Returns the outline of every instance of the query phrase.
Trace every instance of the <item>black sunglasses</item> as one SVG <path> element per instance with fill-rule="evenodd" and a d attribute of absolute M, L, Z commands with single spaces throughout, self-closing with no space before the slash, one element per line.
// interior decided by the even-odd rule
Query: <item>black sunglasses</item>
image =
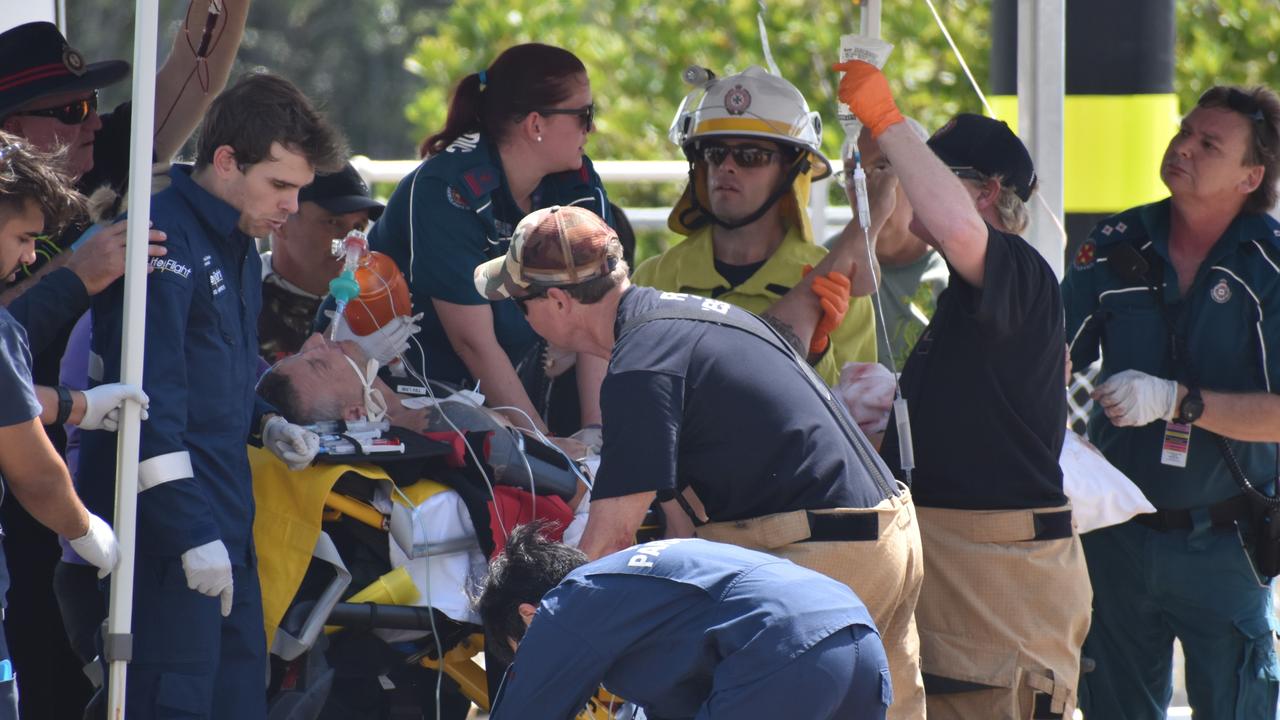
<path fill-rule="evenodd" d="M 584 130 L 588 130 L 593 127 L 595 110 L 594 103 L 578 108 L 554 108 L 536 109 L 533 111 L 545 116 L 554 115 L 565 115 L 576 116 Z"/>
<path fill-rule="evenodd" d="M 988 178 L 988 176 L 972 167 L 962 166 L 949 168 L 955 176 L 963 180 L 970 180 L 980 182 L 985 182 Z"/>
<path fill-rule="evenodd" d="M 48 117 L 53 118 L 67 125 L 76 125 L 84 122 L 92 112 L 96 111 L 98 107 L 98 93 L 95 89 L 88 97 L 72 101 L 64 105 L 52 108 L 28 110 L 12 113 L 16 116 L 25 116 Z"/>
<path fill-rule="evenodd" d="M 717 143 L 708 143 L 701 146 L 700 151 L 704 160 L 711 165 L 718 166 L 722 164 L 728 156 L 732 155 L 735 164 L 742 168 L 755 168 L 764 166 L 772 162 L 776 151 L 753 145 L 741 145 L 729 146 Z"/>
<path fill-rule="evenodd" d="M 528 314 L 527 302 L 548 296 L 547 295 L 547 291 L 543 290 L 520 297 L 512 297 L 512 299 L 520 310 L 523 315 L 527 316 Z"/>

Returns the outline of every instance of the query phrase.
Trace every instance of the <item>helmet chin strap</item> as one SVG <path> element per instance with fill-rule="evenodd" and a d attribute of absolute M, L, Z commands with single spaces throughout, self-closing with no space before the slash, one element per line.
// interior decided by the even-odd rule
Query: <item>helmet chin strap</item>
<path fill-rule="evenodd" d="M 754 223 L 766 214 L 786 193 L 790 191 L 795 180 L 801 172 L 807 172 L 811 167 L 806 152 L 802 152 L 783 179 L 765 201 L 757 210 L 745 217 L 736 221 L 727 221 L 714 214 L 699 198 L 696 177 L 696 162 L 690 161 L 689 174 L 691 205 L 680 217 L 681 222 L 692 229 L 699 229 L 710 223 L 729 230 L 737 229 Z"/>

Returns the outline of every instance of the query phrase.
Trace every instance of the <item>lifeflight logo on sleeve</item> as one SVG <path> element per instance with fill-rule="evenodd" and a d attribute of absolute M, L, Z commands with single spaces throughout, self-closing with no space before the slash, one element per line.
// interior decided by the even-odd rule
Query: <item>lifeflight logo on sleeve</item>
<path fill-rule="evenodd" d="M 188 279 L 191 272 L 190 268 L 171 259 L 159 257 L 154 257 L 149 260 L 148 264 L 152 271 L 166 273 L 172 273 L 184 279 Z"/>

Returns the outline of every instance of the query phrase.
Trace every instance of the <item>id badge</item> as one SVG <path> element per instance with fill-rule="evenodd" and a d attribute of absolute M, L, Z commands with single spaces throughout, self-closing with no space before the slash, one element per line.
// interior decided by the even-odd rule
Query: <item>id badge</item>
<path fill-rule="evenodd" d="M 1185 468 L 1189 451 L 1191 431 L 1191 425 L 1169 421 L 1166 425 L 1162 446 L 1161 464 L 1174 467 Z"/>

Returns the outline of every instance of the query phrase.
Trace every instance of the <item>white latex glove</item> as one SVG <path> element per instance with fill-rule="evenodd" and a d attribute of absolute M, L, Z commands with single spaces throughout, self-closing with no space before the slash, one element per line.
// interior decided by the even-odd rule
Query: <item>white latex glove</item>
<path fill-rule="evenodd" d="M 118 561 L 118 545 L 117 540 L 110 526 L 98 516 L 89 513 L 89 528 L 84 536 L 69 540 L 70 546 L 80 557 L 99 568 L 98 578 L 105 578 L 115 567 Z"/>
<path fill-rule="evenodd" d="M 849 362 L 843 366 L 836 390 L 864 434 L 870 436 L 886 430 L 895 395 L 896 380 L 892 372 L 878 363 Z"/>
<path fill-rule="evenodd" d="M 603 437 L 602 432 L 602 428 L 599 424 L 585 426 L 568 437 L 575 439 L 587 446 L 588 449 L 598 455 L 602 448 Z"/>
<path fill-rule="evenodd" d="M 181 558 L 189 589 L 211 597 L 219 596 L 221 601 L 221 613 L 224 618 L 230 615 L 233 602 L 233 574 L 228 552 L 221 540 L 216 540 L 188 550 L 182 554 Z"/>
<path fill-rule="evenodd" d="M 417 334 L 421 329 L 416 323 L 422 319 L 423 313 L 412 316 L 397 316 L 379 329 L 368 335 L 357 335 L 352 331 L 349 323 L 341 322 L 334 337 L 336 341 L 353 340 L 362 350 L 368 358 L 376 359 L 380 365 L 388 365 L 398 356 L 409 349 L 409 338 Z M 325 311 L 331 322 L 334 318 L 334 311 Z"/>
<path fill-rule="evenodd" d="M 1114 425 L 1122 427 L 1133 426 L 1144 426 L 1159 419 L 1172 420 L 1176 412 L 1177 382 L 1160 378 L 1132 369 L 1116 373 L 1091 393 L 1091 397 L 1102 406 L 1106 415 Z"/>
<path fill-rule="evenodd" d="M 263 427 L 262 438 L 265 447 L 288 465 L 291 470 L 300 470 L 306 468 L 313 460 L 319 449 L 319 437 L 314 433 L 300 426 L 291 423 L 278 414 L 269 418 Z"/>
<path fill-rule="evenodd" d="M 125 400 L 130 399 L 141 404 L 141 419 L 145 421 L 148 417 L 149 398 L 138 386 L 119 383 L 101 385 L 82 391 L 85 402 L 85 412 L 77 426 L 84 430 L 106 430 L 112 432 L 118 431 L 119 421 L 119 410 Z"/>

